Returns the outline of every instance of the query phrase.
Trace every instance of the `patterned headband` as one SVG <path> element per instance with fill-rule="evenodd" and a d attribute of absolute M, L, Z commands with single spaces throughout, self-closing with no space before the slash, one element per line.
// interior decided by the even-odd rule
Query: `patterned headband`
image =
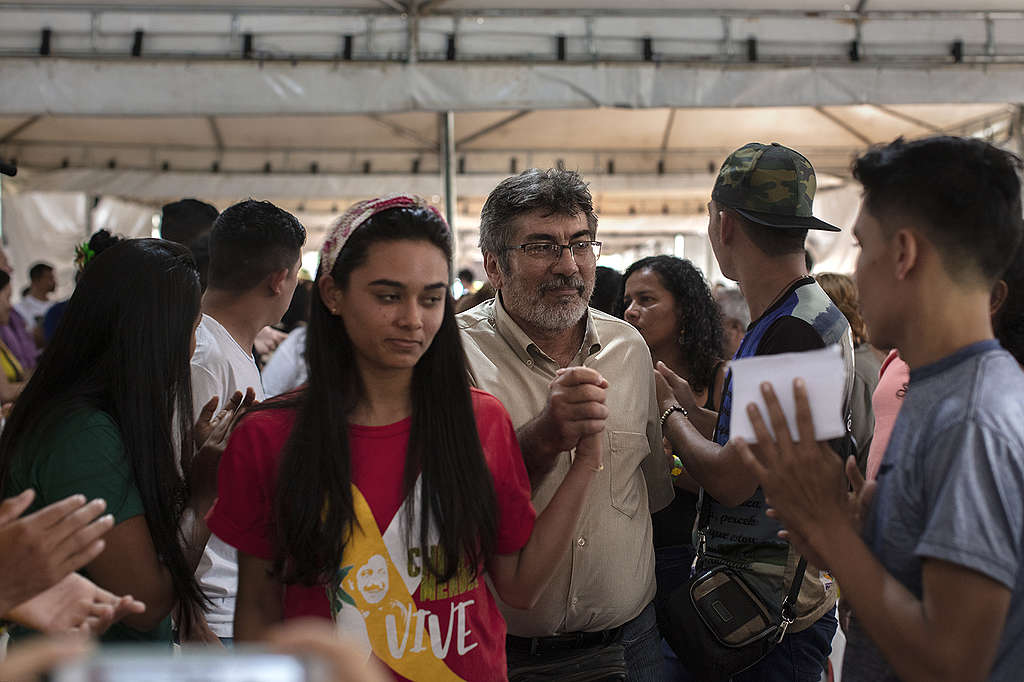
<path fill-rule="evenodd" d="M 419 196 L 397 193 L 358 202 L 347 209 L 333 224 L 320 250 L 319 273 L 330 273 L 344 244 L 355 230 L 373 216 L 383 211 L 396 207 L 423 208 L 432 212 L 443 222 L 446 228 L 450 229 L 441 213 Z"/>

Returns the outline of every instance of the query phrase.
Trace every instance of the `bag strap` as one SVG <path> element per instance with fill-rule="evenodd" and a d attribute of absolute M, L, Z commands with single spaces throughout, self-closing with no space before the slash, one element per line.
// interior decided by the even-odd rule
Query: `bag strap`
<path fill-rule="evenodd" d="M 781 641 L 787 629 L 796 619 L 795 607 L 799 596 L 806 570 L 807 562 L 806 558 L 801 555 L 788 591 L 781 606 L 781 620 L 776 641 Z M 700 492 L 700 505 L 697 522 L 698 544 L 692 568 L 695 570 L 697 563 L 706 553 L 706 537 L 710 523 L 710 512 L 711 502 L 706 490 L 702 488 Z"/>

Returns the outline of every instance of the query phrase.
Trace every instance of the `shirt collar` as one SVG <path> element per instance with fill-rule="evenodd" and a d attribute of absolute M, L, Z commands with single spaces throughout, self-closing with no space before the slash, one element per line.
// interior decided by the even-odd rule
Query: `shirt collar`
<path fill-rule="evenodd" d="M 498 333 L 510 346 L 518 358 L 525 364 L 532 367 L 539 358 L 553 364 L 552 360 L 541 350 L 510 316 L 504 307 L 499 290 L 493 301 L 493 322 Z M 572 364 L 583 364 L 587 357 L 596 353 L 601 349 L 601 343 L 592 312 L 588 307 L 586 314 L 586 329 L 580 350 Z"/>

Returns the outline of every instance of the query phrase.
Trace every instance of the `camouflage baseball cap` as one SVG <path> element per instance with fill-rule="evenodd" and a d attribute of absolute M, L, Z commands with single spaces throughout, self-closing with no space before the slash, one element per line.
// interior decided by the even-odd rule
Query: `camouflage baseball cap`
<path fill-rule="evenodd" d="M 778 144 L 748 143 L 731 154 L 721 166 L 711 197 L 716 203 L 734 210 L 753 222 L 770 227 L 789 229 L 815 229 L 840 232 L 840 229 L 812 216 L 812 203 L 816 188 L 816 180 L 813 167 L 805 157 L 794 150 Z"/>

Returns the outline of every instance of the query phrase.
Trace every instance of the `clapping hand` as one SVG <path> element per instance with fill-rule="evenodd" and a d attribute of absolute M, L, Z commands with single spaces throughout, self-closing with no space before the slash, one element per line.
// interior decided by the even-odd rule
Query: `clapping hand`
<path fill-rule="evenodd" d="M 751 445 L 739 439 L 735 440 L 745 463 L 754 474 L 764 491 L 768 505 L 767 515 L 780 521 L 785 528 L 778 535 L 788 541 L 815 566 L 828 567 L 827 559 L 823 555 L 837 527 L 847 524 L 859 530 L 875 489 L 874 482 L 865 483 L 856 467 L 855 459 L 851 457 L 844 463 L 826 442 L 816 442 L 805 382 L 798 378 L 793 385 L 799 441 L 793 441 L 781 406 L 770 383 L 761 386 L 768 412 L 770 430 L 755 403 L 748 405 L 747 409 L 757 437 L 757 444 Z"/>
<path fill-rule="evenodd" d="M 101 537 L 114 526 L 114 519 L 110 514 L 101 516 L 107 507 L 103 499 L 87 501 L 85 495 L 74 495 L 21 518 L 21 514 L 28 508 L 35 497 L 34 491 L 26 490 L 17 496 L 6 500 L 0 505 L 0 581 L 0 614 L 52 587 L 70 573 L 88 564 L 102 552 L 105 545 Z"/>
<path fill-rule="evenodd" d="M 242 391 L 236 391 L 228 401 L 224 409 L 217 412 L 220 397 L 214 396 L 204 405 L 194 425 L 193 436 L 194 443 L 197 451 L 209 446 L 226 446 L 226 440 L 231 430 L 248 408 L 255 404 L 255 393 L 253 387 L 248 387 L 243 397 Z"/>
<path fill-rule="evenodd" d="M 146 605 L 130 596 L 120 597 L 99 587 L 78 573 L 70 573 L 55 585 L 11 610 L 6 617 L 18 623 L 47 634 L 81 634 L 93 636 L 101 635 L 112 625 L 128 615 L 144 613 Z"/>
<path fill-rule="evenodd" d="M 193 439 L 197 449 L 197 454 L 192 464 L 190 480 L 194 490 L 200 491 L 203 498 L 210 499 L 215 496 L 217 471 L 221 455 L 226 447 L 231 432 L 238 421 L 255 402 L 254 388 L 248 387 L 244 396 L 240 391 L 236 391 L 227 403 L 226 407 L 215 414 L 218 401 L 216 396 L 210 399 L 203 408 L 196 422 L 193 433 Z"/>

